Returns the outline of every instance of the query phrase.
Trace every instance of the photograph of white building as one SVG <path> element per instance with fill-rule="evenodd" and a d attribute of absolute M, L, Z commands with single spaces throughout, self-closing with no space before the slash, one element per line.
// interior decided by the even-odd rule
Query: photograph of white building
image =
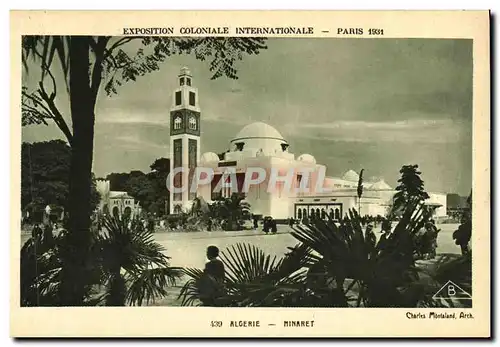
<path fill-rule="evenodd" d="M 229 150 L 219 155 L 220 149 L 206 152 L 200 155 L 201 129 L 203 122 L 198 96 L 198 90 L 194 87 L 192 74 L 186 66 L 179 73 L 179 87 L 174 90 L 170 121 L 170 143 L 171 173 L 176 168 L 183 167 L 189 174 L 177 173 L 173 179 L 174 187 L 180 187 L 181 183 L 189 188 L 180 193 L 170 192 L 170 212 L 189 210 L 193 200 L 198 196 L 209 202 L 221 197 L 229 197 L 235 193 L 242 193 L 247 168 L 261 168 L 267 173 L 264 181 L 256 185 L 251 185 L 245 195 L 245 199 L 250 205 L 252 214 L 261 217 L 271 216 L 276 219 L 304 219 L 312 214 L 326 218 L 327 213 L 334 220 L 342 219 L 349 209 L 356 208 L 362 215 L 385 216 L 391 207 L 395 188 L 382 179 L 375 181 L 363 181 L 363 197 L 358 200 L 357 191 L 360 174 L 350 168 L 342 177 L 321 176 L 329 170 L 325 165 L 316 161 L 314 154 L 300 153 L 300 149 L 292 149 L 287 141 L 277 129 L 263 122 L 253 122 L 243 127 L 228 143 Z M 190 189 L 193 179 L 194 169 L 199 166 L 213 169 L 214 175 L 211 184 L 199 186 L 196 192 Z M 446 193 L 429 193 L 427 204 L 435 208 L 434 216 L 438 218 L 446 216 Z M 281 176 L 293 170 L 292 189 L 284 189 L 283 184 L 278 182 L 272 190 L 268 190 L 271 170 L 277 170 Z M 307 191 L 295 192 L 293 188 L 298 188 L 304 175 L 309 172 L 311 185 Z M 323 181 L 323 191 L 316 189 L 318 179 Z M 237 183 L 231 184 L 231 175 L 235 171 Z M 222 187 L 217 189 L 219 183 Z"/>

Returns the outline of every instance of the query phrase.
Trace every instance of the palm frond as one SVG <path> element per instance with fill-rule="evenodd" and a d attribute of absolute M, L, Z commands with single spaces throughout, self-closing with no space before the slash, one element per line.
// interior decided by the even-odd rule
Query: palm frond
<path fill-rule="evenodd" d="M 181 304 L 183 306 L 200 306 L 201 304 L 200 299 L 202 295 L 201 289 L 199 283 L 204 275 L 203 271 L 199 269 L 193 268 L 182 268 L 183 273 L 192 278 L 187 281 L 181 289 L 178 299 L 182 299 Z"/>
<path fill-rule="evenodd" d="M 221 259 L 223 262 L 226 269 L 226 277 L 230 282 L 237 283 L 250 283 L 269 274 L 277 269 L 281 262 L 276 256 L 272 257 L 266 254 L 256 246 L 247 244 L 241 244 L 239 243 L 225 250 L 221 254 Z"/>
<path fill-rule="evenodd" d="M 129 273 L 127 279 L 130 284 L 127 291 L 127 301 L 132 305 L 137 305 L 141 306 L 144 302 L 147 304 L 157 299 L 165 296 L 168 294 L 167 289 L 170 286 L 174 286 L 177 280 L 182 276 L 182 272 L 180 268 L 168 267 L 163 268 L 155 268 L 142 270 L 138 273 Z"/>

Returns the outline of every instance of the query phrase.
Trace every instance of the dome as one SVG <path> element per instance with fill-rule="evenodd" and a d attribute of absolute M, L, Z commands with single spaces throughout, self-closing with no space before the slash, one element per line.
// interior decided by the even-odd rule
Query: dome
<path fill-rule="evenodd" d="M 301 161 L 309 163 L 316 164 L 316 160 L 312 155 L 308 154 L 302 154 L 296 159 L 299 161 Z"/>
<path fill-rule="evenodd" d="M 359 181 L 359 175 L 353 170 L 349 170 L 343 175 L 342 179 L 346 181 L 357 182 Z"/>
<path fill-rule="evenodd" d="M 236 142 L 240 140 L 250 139 L 253 138 L 274 139 L 278 140 L 285 141 L 280 133 L 273 127 L 265 123 L 261 122 L 255 122 L 247 125 L 242 129 L 239 132 L 231 142 Z"/>
<path fill-rule="evenodd" d="M 392 190 L 392 186 L 391 188 L 384 180 L 381 180 L 373 184 L 368 188 L 371 190 Z"/>
<path fill-rule="evenodd" d="M 201 155 L 200 162 L 205 163 L 215 162 L 219 162 L 219 157 L 216 153 L 212 152 L 207 152 Z"/>
<path fill-rule="evenodd" d="M 230 147 L 232 147 L 236 144 L 239 144 L 240 150 L 247 151 L 245 150 L 257 151 L 264 156 L 273 156 L 283 151 L 282 144 L 287 144 L 287 142 L 275 128 L 263 122 L 256 122 L 245 126 L 238 133 L 230 142 Z"/>

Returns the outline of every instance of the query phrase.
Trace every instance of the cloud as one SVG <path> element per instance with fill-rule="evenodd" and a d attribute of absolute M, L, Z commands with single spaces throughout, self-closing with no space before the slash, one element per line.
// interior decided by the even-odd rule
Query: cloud
<path fill-rule="evenodd" d="M 164 143 L 159 143 L 149 140 L 139 138 L 139 136 L 133 135 L 129 136 L 123 135 L 125 136 L 118 136 L 114 138 L 114 140 L 122 143 L 133 148 L 137 148 L 137 150 L 144 150 L 144 146 L 145 147 L 160 149 L 164 150 L 166 148 Z"/>
<path fill-rule="evenodd" d="M 338 121 L 310 124 L 304 124 L 299 126 L 291 124 L 286 125 L 284 129 L 288 135 L 293 137 L 335 141 L 354 142 L 370 142 L 421 143 L 423 142 L 439 144 L 456 143 L 462 141 L 464 136 L 463 125 L 462 123 L 449 119 L 409 119 L 390 122 L 388 121 L 377 122 L 371 121 Z"/>
<path fill-rule="evenodd" d="M 97 119 L 97 123 L 101 124 L 116 125 L 156 126 L 157 127 L 170 128 L 170 109 L 160 113 L 146 110 L 115 109 L 103 111 Z M 222 113 L 206 112 L 202 110 L 201 114 L 202 122 L 220 122 L 240 125 L 248 123 L 246 120 L 239 117 L 235 117 L 233 112 L 226 115 Z"/>

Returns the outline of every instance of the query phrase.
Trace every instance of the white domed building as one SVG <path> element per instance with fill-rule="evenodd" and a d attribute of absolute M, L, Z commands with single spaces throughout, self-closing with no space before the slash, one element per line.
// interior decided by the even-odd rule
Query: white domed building
<path fill-rule="evenodd" d="M 289 143 L 275 127 L 262 122 L 254 122 L 245 126 L 229 141 L 227 149 L 213 149 L 200 155 L 201 134 L 200 129 L 201 112 L 198 100 L 198 90 L 192 87 L 189 70 L 181 70 L 180 85 L 174 92 L 173 104 L 171 112 L 170 149 L 171 173 L 177 167 L 184 167 L 189 174 L 182 174 L 174 177 L 174 187 L 182 183 L 190 188 L 180 193 L 170 193 L 170 213 L 183 209 L 189 209 L 194 198 L 198 196 L 209 202 L 221 197 L 229 197 L 234 193 L 243 193 L 254 215 L 263 216 L 271 216 L 276 219 L 286 219 L 292 217 L 299 220 L 312 215 L 324 218 L 328 215 L 335 219 L 340 219 L 352 208 L 360 209 L 362 215 L 385 215 L 390 207 L 395 190 L 383 180 L 362 182 L 364 189 L 362 199 L 358 202 L 357 191 L 359 173 L 353 170 L 348 170 L 340 177 L 326 177 L 326 165 L 319 164 L 313 154 L 303 153 L 296 155 L 291 151 Z M 191 191 L 191 184 L 196 166 L 211 170 L 212 177 L 199 177 L 196 192 Z M 441 214 L 446 214 L 446 195 L 435 196 L 437 211 Z"/>

